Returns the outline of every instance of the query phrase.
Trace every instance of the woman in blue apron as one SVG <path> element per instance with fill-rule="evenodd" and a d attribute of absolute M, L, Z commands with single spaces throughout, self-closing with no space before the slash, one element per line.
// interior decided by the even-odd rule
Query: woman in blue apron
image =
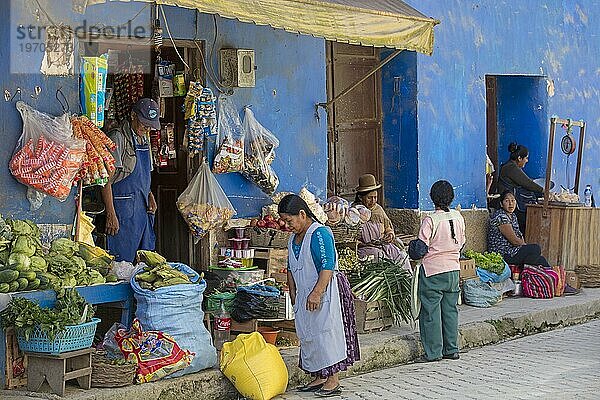
<path fill-rule="evenodd" d="M 303 199 L 296 195 L 288 195 L 281 200 L 278 207 L 280 215 L 295 234 L 291 236 L 288 246 L 288 284 L 295 314 L 296 331 L 300 341 L 300 368 L 313 376 L 315 380 L 297 389 L 307 392 L 313 392 L 320 397 L 338 396 L 341 392 L 338 373 L 345 370 L 360 358 L 358 339 L 356 331 L 353 297 L 347 278 L 337 268 L 337 257 L 331 230 L 317 222 L 314 214 Z"/>
<path fill-rule="evenodd" d="M 107 246 L 110 253 L 115 256 L 117 261 L 126 261 L 133 262 L 137 250 L 154 250 L 155 246 L 154 219 L 156 204 L 150 190 L 152 165 L 150 150 L 147 138 L 150 129 L 161 129 L 158 120 L 158 106 L 152 99 L 141 99 L 133 106 L 131 127 L 127 124 L 123 124 L 123 129 L 117 134 L 122 136 L 115 141 L 120 148 L 117 152 L 116 163 L 117 170 L 112 184 L 103 191 L 103 196 L 107 209 Z M 119 174 L 121 179 L 114 182 Z M 134 160 L 134 166 L 128 165 Z M 110 191 L 112 196 L 106 196 Z M 131 172 L 127 174 L 129 168 Z"/>

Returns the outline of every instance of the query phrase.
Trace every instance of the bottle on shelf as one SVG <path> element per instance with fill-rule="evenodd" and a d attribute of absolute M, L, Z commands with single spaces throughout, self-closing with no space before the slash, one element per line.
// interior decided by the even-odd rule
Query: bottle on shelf
<path fill-rule="evenodd" d="M 214 337 L 214 345 L 217 350 L 221 350 L 224 343 L 230 341 L 230 336 L 231 318 L 229 313 L 225 308 L 224 300 L 222 298 L 220 301 L 219 310 L 215 313 L 214 320 L 214 327 L 213 331 Z"/>
<path fill-rule="evenodd" d="M 585 189 L 584 192 L 584 205 L 587 207 L 591 207 L 592 205 L 592 192 L 591 185 L 587 184 Z"/>

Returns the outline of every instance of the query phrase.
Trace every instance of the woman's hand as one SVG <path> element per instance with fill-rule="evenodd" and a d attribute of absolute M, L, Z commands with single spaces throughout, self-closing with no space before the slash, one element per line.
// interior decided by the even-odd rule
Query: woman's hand
<path fill-rule="evenodd" d="M 516 246 L 520 246 L 525 244 L 525 241 L 520 237 L 516 234 L 511 224 L 502 224 L 498 226 L 498 227 L 503 236 L 513 245 Z"/>
<path fill-rule="evenodd" d="M 392 232 L 388 232 L 383 235 L 383 241 L 387 242 L 388 243 L 392 243 L 395 239 L 395 234 Z"/>
<path fill-rule="evenodd" d="M 309 295 L 307 298 L 306 309 L 309 311 L 315 311 L 319 309 L 321 305 L 321 301 L 322 295 L 324 293 L 318 292 L 320 291 L 313 290 Z"/>
<path fill-rule="evenodd" d="M 152 192 L 150 192 L 148 196 L 148 208 L 147 212 L 150 214 L 155 214 L 155 213 L 157 210 L 157 204 L 154 197 Z"/>

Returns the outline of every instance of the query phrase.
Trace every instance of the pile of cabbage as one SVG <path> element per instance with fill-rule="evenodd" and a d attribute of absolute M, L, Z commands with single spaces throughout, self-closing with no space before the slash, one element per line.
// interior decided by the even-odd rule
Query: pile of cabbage
<path fill-rule="evenodd" d="M 60 238 L 53 240 L 48 250 L 42 246 L 39 227 L 30 220 L 3 219 L 0 214 L 0 271 L 9 270 L 19 271 L 19 275 L 32 276 L 31 271 L 35 272 L 37 277 L 44 284 L 39 289 L 51 288 L 58 289 L 63 287 L 82 286 L 104 283 L 108 281 L 116 281 L 116 277 L 110 274 L 110 269 L 113 257 L 100 248 L 81 243 L 75 242 L 67 238 Z"/>

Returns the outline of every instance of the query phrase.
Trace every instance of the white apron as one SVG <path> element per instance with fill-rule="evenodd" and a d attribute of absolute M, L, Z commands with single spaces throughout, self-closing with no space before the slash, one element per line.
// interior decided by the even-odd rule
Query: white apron
<path fill-rule="evenodd" d="M 296 298 L 294 306 L 296 332 L 300 342 L 300 355 L 302 368 L 310 372 L 316 372 L 333 365 L 347 358 L 347 353 L 340 298 L 336 272 L 335 272 L 321 300 L 321 308 L 312 312 L 306 310 L 307 297 L 313 289 L 318 279 L 318 273 L 311 254 L 310 247 L 312 235 L 316 229 L 323 225 L 314 222 L 309 228 L 304 237 L 301 246 L 300 254 L 297 261 L 291 245 L 295 235 L 291 236 L 288 246 L 289 252 L 288 262 L 296 287 Z"/>

